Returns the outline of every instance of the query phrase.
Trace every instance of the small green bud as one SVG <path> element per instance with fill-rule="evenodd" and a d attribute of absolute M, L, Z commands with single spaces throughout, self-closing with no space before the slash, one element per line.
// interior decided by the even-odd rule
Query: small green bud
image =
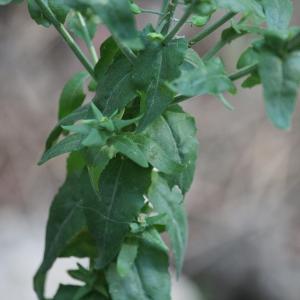
<path fill-rule="evenodd" d="M 196 16 L 193 16 L 191 20 L 193 25 L 198 26 L 196 27 L 201 27 L 205 25 L 208 21 L 209 20 L 209 16 L 200 16 L 194 15 Z"/>
<path fill-rule="evenodd" d="M 140 7 L 136 4 L 135 3 L 131 3 L 130 6 L 130 10 L 131 8 L 132 13 L 136 14 L 140 14 L 142 11 Z"/>
<path fill-rule="evenodd" d="M 160 33 L 154 32 L 150 32 L 152 33 L 148 33 L 147 36 L 152 40 L 157 40 L 161 41 L 164 40 L 164 36 Z"/>

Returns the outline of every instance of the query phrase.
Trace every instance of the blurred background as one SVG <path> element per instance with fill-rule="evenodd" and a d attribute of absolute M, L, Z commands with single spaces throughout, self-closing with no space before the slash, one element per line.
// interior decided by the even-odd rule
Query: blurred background
<path fill-rule="evenodd" d="M 184 104 L 185 109 L 193 114 L 197 121 L 200 147 L 196 178 L 186 200 L 190 223 L 190 240 L 185 262 L 184 277 L 174 284 L 173 299 L 178 300 L 246 300 L 300 300 L 300 119 L 299 108 L 295 116 L 292 130 L 285 132 L 276 129 L 265 119 L 261 88 L 240 91 L 235 97 L 228 97 L 236 109 L 232 112 L 227 110 L 213 97 L 195 98 Z M 40 168 L 35 165 L 42 152 L 46 136 L 56 122 L 58 98 L 64 84 L 75 71 L 82 70 L 81 66 L 53 28 L 47 29 L 37 25 L 30 19 L 25 4 L 0 7 L 0 288 L 1 298 L 7 300 L 27 300 L 36 299 L 32 289 L 32 277 L 42 259 L 45 227 L 49 205 L 57 189 L 63 183 L 65 172 L 64 158 L 55 159 Z M 70 281 L 62 269 L 75 264 L 73 260 L 60 260 L 51 272 L 47 289 L 49 296 L 53 295 L 58 283 Z M 229 70 L 233 71 L 236 59 L 252 40 L 245 37 L 222 50 L 222 56 Z M 220 35 L 218 31 L 197 49 L 200 54 L 205 52 Z M 300 24 L 300 2 L 294 0 L 295 11 L 294 24 Z M 101 29 L 94 41 L 98 47 L 108 33 Z M 146 8 L 155 8 L 157 1 L 139 1 L 140 5 Z M 148 15 L 140 15 L 139 26 L 155 18 Z M 183 30 L 189 35 L 199 30 L 188 26 Z"/>

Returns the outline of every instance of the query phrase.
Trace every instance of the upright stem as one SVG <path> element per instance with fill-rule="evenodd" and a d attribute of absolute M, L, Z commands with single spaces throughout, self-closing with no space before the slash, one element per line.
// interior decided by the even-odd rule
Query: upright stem
<path fill-rule="evenodd" d="M 39 6 L 41 10 L 43 13 L 47 18 L 54 26 L 72 50 L 76 56 L 85 68 L 90 74 L 93 78 L 95 78 L 94 71 L 93 67 L 75 41 L 65 28 L 63 24 L 62 24 L 58 21 L 53 13 L 46 3 L 42 0 L 36 0 L 36 2 Z"/>
<path fill-rule="evenodd" d="M 233 12 L 229 12 L 229 13 L 225 15 L 220 19 L 216 22 L 211 25 L 196 35 L 189 41 L 190 46 L 191 46 L 202 40 L 212 33 L 213 32 L 236 15 L 237 14 Z"/>
<path fill-rule="evenodd" d="M 83 17 L 80 12 L 76 12 L 76 15 L 79 21 L 81 27 L 85 42 L 87 46 L 93 60 L 93 61 L 95 65 L 98 61 L 98 58 L 96 50 L 94 46 L 90 35 L 88 30 L 87 25 L 84 18 Z"/>
<path fill-rule="evenodd" d="M 173 16 L 175 12 L 177 4 L 177 0 L 169 0 L 169 2 L 167 6 L 165 8 L 165 13 L 163 17 L 161 18 L 161 22 L 164 21 L 164 17 L 166 19 L 165 22 L 165 24 L 162 29 L 162 34 L 166 34 L 169 30 L 170 26 L 172 22 Z"/>
<path fill-rule="evenodd" d="M 136 61 L 136 56 L 132 50 L 118 41 L 116 38 L 115 41 L 117 44 L 119 48 L 123 54 L 131 64 L 134 64 L 135 59 Z"/>
<path fill-rule="evenodd" d="M 167 44 L 177 33 L 180 29 L 185 23 L 192 13 L 195 6 L 195 2 L 191 4 L 186 8 L 186 10 L 184 14 L 178 22 L 165 38 L 164 43 L 166 43 Z"/>

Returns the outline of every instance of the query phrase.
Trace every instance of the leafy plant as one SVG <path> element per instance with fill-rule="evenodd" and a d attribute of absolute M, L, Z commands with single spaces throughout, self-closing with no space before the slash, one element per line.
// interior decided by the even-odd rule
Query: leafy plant
<path fill-rule="evenodd" d="M 262 82 L 267 116 L 276 127 L 286 129 L 290 127 L 300 81 L 300 28 L 288 26 L 293 13 L 291 0 L 163 0 L 160 11 L 146 10 L 129 0 L 28 0 L 28 8 L 31 16 L 37 23 L 47 27 L 54 26 L 82 64 L 84 70 L 76 74 L 66 83 L 59 101 L 58 123 L 48 137 L 45 151 L 39 165 L 59 155 L 69 153 L 66 180 L 55 197 L 50 210 L 46 236 L 44 259 L 34 278 L 34 287 L 39 299 L 45 299 L 44 287 L 48 272 L 57 258 L 73 256 L 90 258 L 90 266 L 87 270 L 79 264 L 76 270 L 69 270 L 70 276 L 81 281 L 82 285 L 61 285 L 53 299 L 166 300 L 170 298 L 169 251 L 161 237 L 162 232 L 168 233 L 178 276 L 182 268 L 187 240 L 187 218 L 184 206 L 184 196 L 192 183 L 198 149 L 194 119 L 180 107 L 179 103 L 192 97 L 207 94 L 216 96 L 225 106 L 231 109 L 231 104 L 224 98 L 224 93 L 236 93 L 235 81 L 246 77 L 241 86 L 248 89 Z M 223 47 L 244 35 L 252 35 L 253 41 L 237 61 L 237 72 L 229 75 L 218 53 Z M 218 42 L 202 58 L 191 48 L 229 21 L 228 27 L 222 33 Z M 92 41 L 99 25 L 107 27 L 112 35 L 100 46 L 100 60 Z M 158 15 L 158 22 L 138 30 L 135 24 L 135 15 L 147 13 Z M 192 38 L 178 36 L 178 32 L 186 23 L 203 28 Z M 84 40 L 90 53 L 91 60 L 86 57 L 73 37 Z M 219 19 L 212 18 L 218 10 L 225 10 L 225 15 Z M 0 0 L 1 4 L 21 2 L 16 0 Z M 87 101 L 87 88 L 93 95 L 92 100 Z"/>

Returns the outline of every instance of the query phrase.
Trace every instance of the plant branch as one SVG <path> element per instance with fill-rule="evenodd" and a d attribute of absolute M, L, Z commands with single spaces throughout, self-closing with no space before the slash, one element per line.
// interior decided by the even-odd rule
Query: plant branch
<path fill-rule="evenodd" d="M 237 72 L 230 75 L 229 74 L 229 79 L 233 81 L 235 81 L 246 76 L 250 74 L 256 70 L 257 70 L 258 66 L 258 64 L 253 64 L 255 65 L 248 66 L 238 71 Z"/>
<path fill-rule="evenodd" d="M 160 20 L 159 24 L 161 24 L 165 19 L 165 23 L 161 31 L 163 33 L 161 34 L 166 34 L 169 30 L 170 26 L 172 22 L 172 19 L 174 15 L 176 9 L 177 3 L 179 1 L 175 0 L 169 0 L 169 1 L 166 7 L 165 6 L 165 10 L 164 14 Z"/>
<path fill-rule="evenodd" d="M 178 22 L 165 38 L 164 41 L 166 44 L 175 36 L 180 29 L 185 23 L 188 19 L 192 13 L 193 10 L 196 4 L 195 5 L 195 1 L 187 7 L 185 12 L 181 18 Z"/>
<path fill-rule="evenodd" d="M 79 60 L 92 77 L 95 78 L 94 71 L 93 67 L 77 44 L 73 38 L 66 29 L 63 24 L 60 23 L 46 3 L 42 0 L 36 0 L 36 2 L 40 8 L 43 13 L 47 18 L 54 26 L 68 45 Z"/>
<path fill-rule="evenodd" d="M 98 58 L 96 50 L 94 46 L 90 35 L 88 30 L 87 25 L 84 18 L 83 17 L 80 12 L 76 12 L 76 15 L 79 21 L 79 23 L 81 27 L 85 42 L 95 65 L 98 61 Z"/>
<path fill-rule="evenodd" d="M 189 42 L 190 47 L 191 46 L 197 43 L 205 38 L 213 32 L 236 15 L 237 14 L 233 12 L 229 12 L 229 13 L 225 15 L 220 19 L 193 37 L 191 39 Z"/>

